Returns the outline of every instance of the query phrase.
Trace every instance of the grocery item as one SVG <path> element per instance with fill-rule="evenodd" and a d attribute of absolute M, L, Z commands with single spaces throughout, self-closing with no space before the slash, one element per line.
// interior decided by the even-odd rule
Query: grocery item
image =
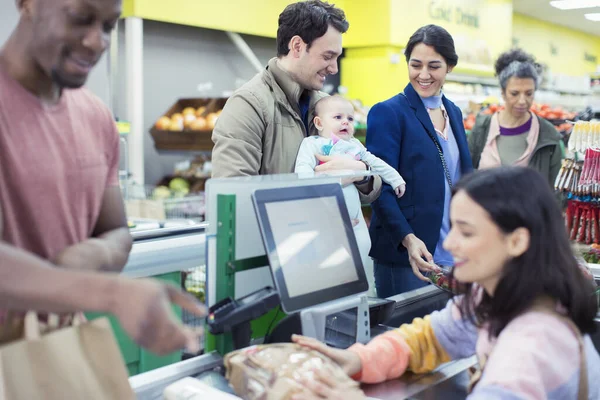
<path fill-rule="evenodd" d="M 211 113 L 207 115 L 206 120 L 208 128 L 212 130 L 214 127 L 219 116 L 217 113 Z"/>
<path fill-rule="evenodd" d="M 163 394 L 165 400 L 231 400 L 240 399 L 239 397 L 223 392 L 208 385 L 195 378 L 187 377 L 168 385 Z"/>
<path fill-rule="evenodd" d="M 205 118 L 201 116 L 199 116 L 190 124 L 189 128 L 192 130 L 199 131 L 205 130 L 209 127 Z"/>
<path fill-rule="evenodd" d="M 156 122 L 155 126 L 157 129 L 166 130 L 170 130 L 171 120 L 169 117 L 163 116 Z"/>
<path fill-rule="evenodd" d="M 184 117 L 188 115 L 196 116 L 196 109 L 192 107 L 187 107 L 183 109 L 182 113 Z"/>
<path fill-rule="evenodd" d="M 182 114 L 180 113 L 176 113 L 171 116 L 171 121 L 169 130 L 174 131 L 182 131 L 184 128 L 184 118 Z"/>
<path fill-rule="evenodd" d="M 171 192 L 169 188 L 165 186 L 159 186 L 154 189 L 152 193 L 152 197 L 154 200 L 158 200 L 167 199 L 171 197 Z"/>
<path fill-rule="evenodd" d="M 279 343 L 267 345 L 254 346 L 227 354 L 224 361 L 227 372 L 226 376 L 237 395 L 246 400 L 289 400 L 293 395 L 301 390 L 302 386 L 299 382 L 301 378 L 313 380 L 315 370 L 324 370 L 336 380 L 349 388 L 358 388 L 358 384 L 354 381 L 342 370 L 340 366 L 319 352 L 291 343 Z"/>
<path fill-rule="evenodd" d="M 456 293 L 456 286 L 455 282 L 451 276 L 451 267 L 439 267 L 441 271 L 433 272 L 429 273 L 427 276 L 430 280 L 432 284 L 433 284 L 441 289 L 451 293 Z"/>
<path fill-rule="evenodd" d="M 209 131 L 213 129 L 218 118 L 226 101 L 225 97 L 217 99 L 185 99 L 178 101 L 175 105 L 156 121 L 154 128 L 160 131 L 170 131 L 174 132 L 191 131 Z M 206 105 L 197 106 L 200 102 Z"/>
<path fill-rule="evenodd" d="M 182 191 L 189 190 L 189 184 L 185 179 L 178 177 L 172 179 L 169 183 L 169 189 L 175 191 Z"/>
<path fill-rule="evenodd" d="M 200 106 L 202 107 L 198 107 L 195 114 L 197 118 L 198 117 L 203 117 L 205 112 L 206 112 L 206 107 L 204 106 Z"/>
<path fill-rule="evenodd" d="M 588 251 L 583 253 L 582 256 L 583 260 L 587 263 L 592 264 L 596 264 L 600 263 L 600 249 L 594 248 L 593 248 Z"/>

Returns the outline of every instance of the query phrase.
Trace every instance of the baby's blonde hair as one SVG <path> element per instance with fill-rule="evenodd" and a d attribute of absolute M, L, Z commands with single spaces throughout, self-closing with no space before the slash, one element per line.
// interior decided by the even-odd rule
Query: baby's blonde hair
<path fill-rule="evenodd" d="M 315 105 L 315 116 L 320 116 L 322 112 L 324 107 L 325 107 L 329 104 L 335 101 L 341 102 L 351 105 L 350 101 L 339 95 L 333 95 L 331 96 L 327 96 L 319 100 Z"/>

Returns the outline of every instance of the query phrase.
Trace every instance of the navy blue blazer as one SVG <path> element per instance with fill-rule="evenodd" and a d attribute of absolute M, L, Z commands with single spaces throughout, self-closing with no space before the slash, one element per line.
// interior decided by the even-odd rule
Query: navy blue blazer
<path fill-rule="evenodd" d="M 402 242 L 406 235 L 413 233 L 424 242 L 430 253 L 434 253 L 439 237 L 443 214 L 445 189 L 445 174 L 436 146 L 428 134 L 427 130 L 437 139 L 437 135 L 428 113 L 421 99 L 410 83 L 404 88 L 404 94 L 397 95 L 372 107 L 368 115 L 366 145 L 368 150 L 397 170 L 406 181 L 406 192 L 399 200 L 390 185 L 384 184 L 380 197 L 372 204 L 373 215 L 369 229 L 372 243 L 369 255 L 380 262 L 398 264 L 402 266 L 410 267 L 407 252 Z M 464 127 L 461 110 L 444 96 L 443 100 L 458 147 L 460 156 L 461 176 L 473 170 Z"/>

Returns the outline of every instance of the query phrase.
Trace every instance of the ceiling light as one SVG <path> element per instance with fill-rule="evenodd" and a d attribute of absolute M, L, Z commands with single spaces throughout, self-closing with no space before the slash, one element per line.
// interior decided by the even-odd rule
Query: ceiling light
<path fill-rule="evenodd" d="M 585 14 L 585 18 L 591 21 L 593 21 L 600 22 L 600 13 L 588 13 L 590 14 Z"/>
<path fill-rule="evenodd" d="M 600 6 L 600 0 L 559 0 L 555 1 L 550 1 L 550 5 L 556 8 L 563 10 L 567 10 L 587 8 L 591 8 Z"/>

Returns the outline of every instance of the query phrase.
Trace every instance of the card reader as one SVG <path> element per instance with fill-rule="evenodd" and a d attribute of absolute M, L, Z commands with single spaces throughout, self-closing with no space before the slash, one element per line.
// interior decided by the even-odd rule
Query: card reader
<path fill-rule="evenodd" d="M 250 322 L 255 319 L 263 315 L 280 304 L 280 299 L 277 290 L 271 287 L 266 287 L 236 300 L 229 298 L 223 300 L 210 307 L 206 321 L 210 333 L 215 335 L 232 332 L 234 349 L 238 349 L 250 346 L 251 337 Z"/>

